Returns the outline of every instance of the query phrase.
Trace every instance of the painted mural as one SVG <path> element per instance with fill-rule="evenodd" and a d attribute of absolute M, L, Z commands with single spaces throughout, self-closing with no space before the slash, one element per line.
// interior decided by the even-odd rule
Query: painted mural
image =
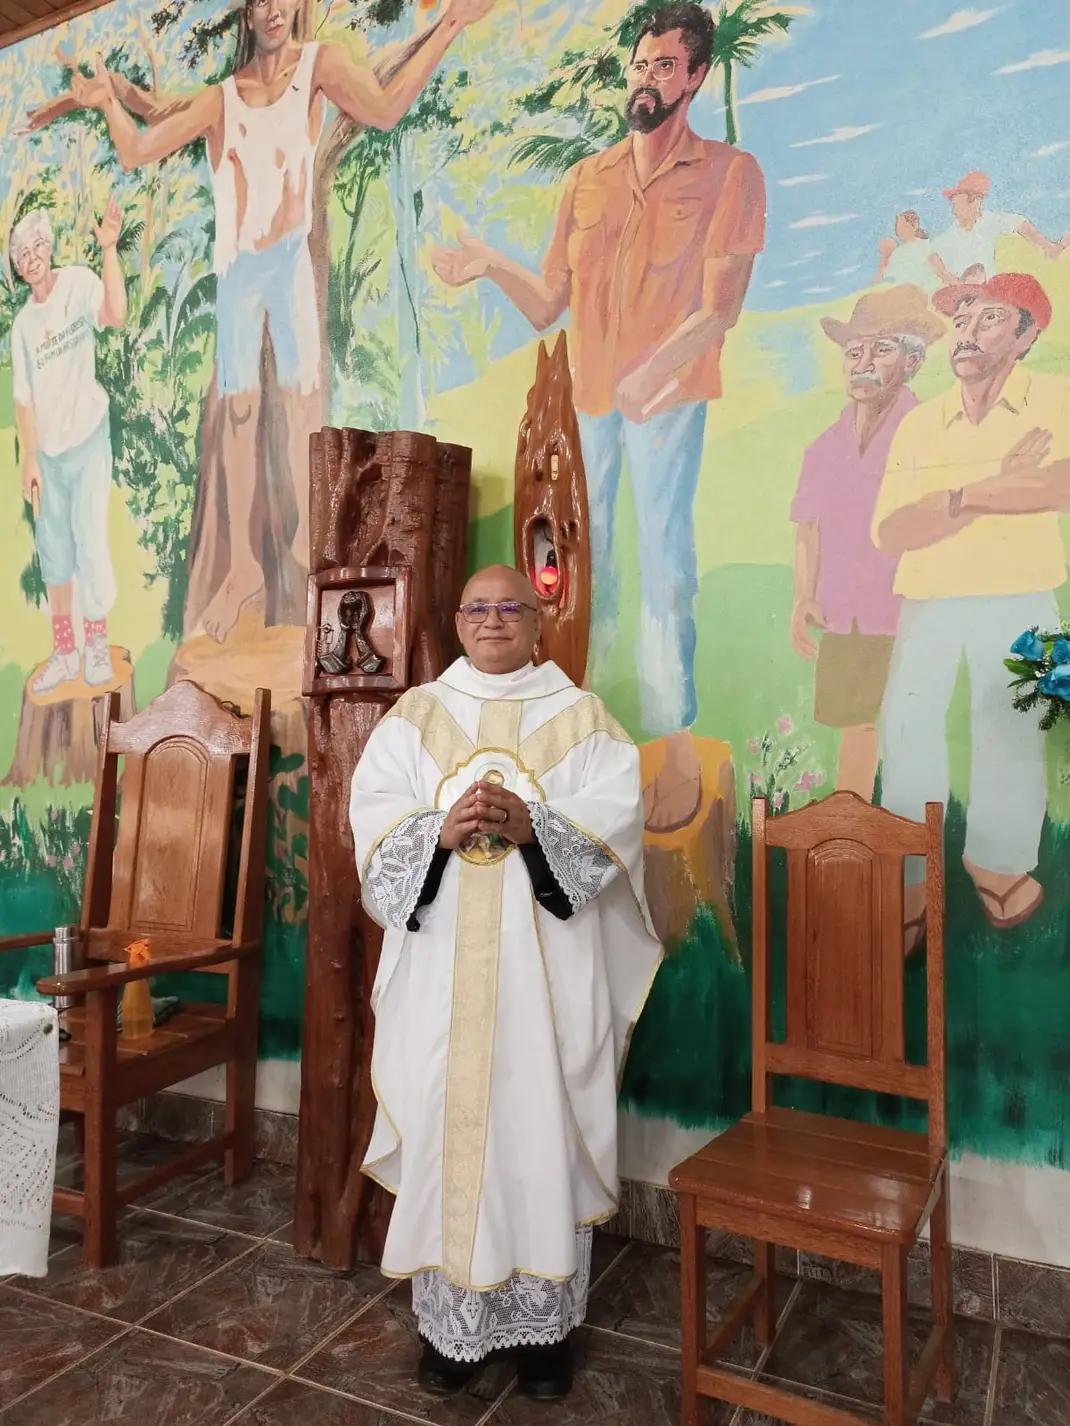
<path fill-rule="evenodd" d="M 777 813 L 839 786 L 916 817 L 929 797 L 948 802 L 950 1129 L 959 1150 L 1069 1169 L 1068 1110 L 1070 719 L 1047 732 L 1013 704 L 1003 660 L 1023 630 L 1056 628 L 1067 606 L 1064 512 L 1070 511 L 1070 150 L 1063 101 L 1070 68 L 1070 15 L 1057 6 L 954 7 L 950 0 L 911 0 L 877 9 L 844 0 L 624 4 L 624 0 L 162 0 L 158 8 L 120 0 L 0 54 L 0 457 L 10 513 L 0 530 L 0 925 L 11 932 L 72 918 L 88 834 L 94 700 L 113 688 L 137 708 L 182 675 L 237 703 L 259 682 L 273 687 L 272 810 L 263 1057 L 293 1060 L 299 1051 L 308 800 L 299 676 L 307 550 L 307 436 L 322 424 L 421 429 L 475 449 L 471 563 L 511 558 L 512 459 L 541 333 L 566 327 L 591 513 L 593 588 L 590 682 L 641 742 L 652 902 L 670 952 L 635 1040 L 623 1099 L 637 1113 L 680 1126 L 712 1126 L 740 1113 L 748 1101 L 749 796 L 762 791 Z M 923 1002 L 924 916 L 911 881 L 903 940 L 910 1003 Z M 38 959 L 0 962 L 0 991 L 30 995 Z M 903 1104 L 876 1098 L 853 1106 L 890 1122 L 912 1122 Z M 789 1085 L 797 1101 L 840 1107 L 859 1097 Z"/>

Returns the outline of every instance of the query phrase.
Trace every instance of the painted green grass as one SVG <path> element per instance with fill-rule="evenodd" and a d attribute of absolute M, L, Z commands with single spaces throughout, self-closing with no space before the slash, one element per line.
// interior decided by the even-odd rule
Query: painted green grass
<path fill-rule="evenodd" d="M 961 805 L 953 800 L 947 819 L 947 918 L 946 973 L 949 1128 L 953 1147 L 1002 1158 L 1070 1168 L 1070 1043 L 1067 986 L 1070 969 L 1070 883 L 1063 873 L 1070 853 L 1070 828 L 1049 823 L 1045 827 L 1038 875 L 1046 888 L 1045 904 L 1031 921 L 1013 931 L 997 932 L 988 925 L 960 860 L 965 830 Z M 750 1040 L 750 840 L 748 827 L 740 825 L 734 891 L 735 921 L 745 963 L 741 967 L 730 957 L 714 916 L 701 910 L 679 950 L 665 962 L 636 1032 L 623 1088 L 623 1103 L 643 1115 L 666 1116 L 686 1126 L 716 1128 L 739 1117 L 749 1106 Z M 925 1122 L 916 1105 L 895 1098 L 799 1081 L 783 1081 L 778 1087 L 779 1103 L 902 1127 L 921 1128 Z M 911 958 L 906 973 L 908 1059 L 923 1061 L 925 1011 L 924 954 Z M 783 942 L 775 958 L 774 1034 L 784 1033 Z M 774 921 L 781 924 L 785 889 L 783 873 L 773 875 Z"/>

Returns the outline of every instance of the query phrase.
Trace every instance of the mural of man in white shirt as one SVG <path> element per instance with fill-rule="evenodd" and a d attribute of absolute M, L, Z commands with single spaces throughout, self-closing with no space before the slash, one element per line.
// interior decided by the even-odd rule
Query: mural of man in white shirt
<path fill-rule="evenodd" d="M 83 673 L 87 685 L 98 688 L 113 677 L 106 622 L 117 592 L 107 529 L 112 470 L 108 399 L 95 374 L 95 332 L 122 325 L 126 314 L 126 292 L 117 252 L 122 213 L 113 199 L 94 231 L 103 255 L 102 277 L 82 265 L 53 266 L 53 228 L 47 210 L 32 209 L 13 228 L 10 241 L 11 263 L 32 293 L 12 326 L 13 386 L 24 498 L 34 506 L 37 550 L 46 587 L 53 634 L 53 651 L 30 682 L 33 694 L 47 694 Z M 72 617 L 75 592 L 84 626 L 84 671 L 76 643 Z"/>
<path fill-rule="evenodd" d="M 959 180 L 954 186 L 943 190 L 943 196 L 950 201 L 953 219 L 951 225 L 933 239 L 933 266 L 944 283 L 954 284 L 964 280 L 983 281 L 997 273 L 996 243 L 1000 237 L 1018 234 L 1037 247 L 1050 259 L 1057 259 L 1063 253 L 1065 244 L 1048 239 L 1023 214 L 985 209 L 985 202 L 990 190 L 990 179 L 984 172 L 972 171 Z"/>

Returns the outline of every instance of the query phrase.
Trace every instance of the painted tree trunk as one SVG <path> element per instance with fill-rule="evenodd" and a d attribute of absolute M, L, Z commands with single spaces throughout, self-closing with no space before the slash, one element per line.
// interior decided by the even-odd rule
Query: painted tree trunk
<path fill-rule="evenodd" d="M 726 61 L 723 66 L 724 74 L 724 92 L 725 108 L 726 142 L 732 146 L 738 142 L 739 134 L 734 95 L 734 77 L 731 61 Z"/>

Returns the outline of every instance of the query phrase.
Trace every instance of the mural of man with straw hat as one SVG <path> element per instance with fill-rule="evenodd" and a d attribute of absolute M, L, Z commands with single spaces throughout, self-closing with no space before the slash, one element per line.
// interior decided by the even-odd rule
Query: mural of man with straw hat
<path fill-rule="evenodd" d="M 807 448 L 790 516 L 796 525 L 795 594 L 790 636 L 797 653 L 816 662 L 814 720 L 841 730 L 837 787 L 871 798 L 878 759 L 877 722 L 898 621 L 899 601 L 893 591 L 896 559 L 874 547 L 869 530 L 889 447 L 903 418 L 918 404 L 908 385 L 924 361 L 928 346 L 945 332 L 943 322 L 928 310 L 925 294 L 914 285 L 899 285 L 860 297 L 848 322 L 825 316 L 821 327 L 843 352 L 843 378 L 848 401 L 840 417 Z M 811 630 L 823 630 L 819 646 Z"/>

